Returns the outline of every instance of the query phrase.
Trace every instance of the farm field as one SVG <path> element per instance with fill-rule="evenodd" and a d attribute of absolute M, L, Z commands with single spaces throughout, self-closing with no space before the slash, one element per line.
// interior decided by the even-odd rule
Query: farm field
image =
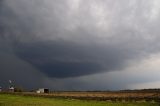
<path fill-rule="evenodd" d="M 143 101 L 139 102 L 120 102 L 116 101 L 118 102 L 106 101 L 101 101 L 85 100 L 68 99 L 52 98 L 45 98 L 41 97 L 25 96 L 15 95 L 7 94 L 0 94 L 0 106 L 159 106 L 159 104 L 155 102 L 151 101 L 153 102 L 147 102 Z"/>
<path fill-rule="evenodd" d="M 38 94 L 33 92 L 18 92 L 20 93 L 16 92 L 12 94 L 16 95 L 31 96 L 38 97 L 55 98 L 67 98 L 72 99 L 89 100 L 106 101 L 155 101 L 160 102 L 160 90 L 150 90 L 144 91 L 140 90 L 141 91 L 120 91 L 112 92 L 114 91 L 102 92 L 75 92 L 71 91 L 73 92 L 69 92 L 65 91 L 67 92 L 62 91 L 58 92 L 42 93 Z"/>

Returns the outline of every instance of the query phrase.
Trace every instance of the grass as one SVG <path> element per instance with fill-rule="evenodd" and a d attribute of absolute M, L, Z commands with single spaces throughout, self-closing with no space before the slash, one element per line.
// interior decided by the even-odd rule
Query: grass
<path fill-rule="evenodd" d="M 67 99 L 48 98 L 36 97 L 26 96 L 22 96 L 6 94 L 0 94 L 0 106 L 159 106 L 158 103 L 150 102 L 116 102 L 94 101 L 81 100 Z"/>

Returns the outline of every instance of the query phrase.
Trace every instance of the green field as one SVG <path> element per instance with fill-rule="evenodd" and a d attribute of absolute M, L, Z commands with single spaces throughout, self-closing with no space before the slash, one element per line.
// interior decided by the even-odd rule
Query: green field
<path fill-rule="evenodd" d="M 37 97 L 25 96 L 21 96 L 5 94 L 0 94 L 0 106 L 159 106 L 158 103 L 150 102 L 116 102 L 94 101 L 77 100 L 69 99 L 64 99 L 48 98 Z"/>

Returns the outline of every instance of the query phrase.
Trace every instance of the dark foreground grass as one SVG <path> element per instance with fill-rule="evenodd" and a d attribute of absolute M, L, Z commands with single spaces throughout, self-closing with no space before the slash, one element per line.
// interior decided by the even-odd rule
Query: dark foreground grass
<path fill-rule="evenodd" d="M 6 94 L 0 94 L 0 106 L 159 106 L 158 103 L 152 102 L 114 102 L 96 101 L 78 100 L 64 99 L 48 98 L 37 97 L 25 96 L 12 95 Z"/>

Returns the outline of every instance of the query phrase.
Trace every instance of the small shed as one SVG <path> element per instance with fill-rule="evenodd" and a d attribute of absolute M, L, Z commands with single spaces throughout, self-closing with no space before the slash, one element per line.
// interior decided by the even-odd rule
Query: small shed
<path fill-rule="evenodd" d="M 14 92 L 15 88 L 14 90 L 14 87 L 9 87 L 9 92 Z"/>
<path fill-rule="evenodd" d="M 37 90 L 36 93 L 49 93 L 49 89 L 47 88 L 41 88 Z"/>

